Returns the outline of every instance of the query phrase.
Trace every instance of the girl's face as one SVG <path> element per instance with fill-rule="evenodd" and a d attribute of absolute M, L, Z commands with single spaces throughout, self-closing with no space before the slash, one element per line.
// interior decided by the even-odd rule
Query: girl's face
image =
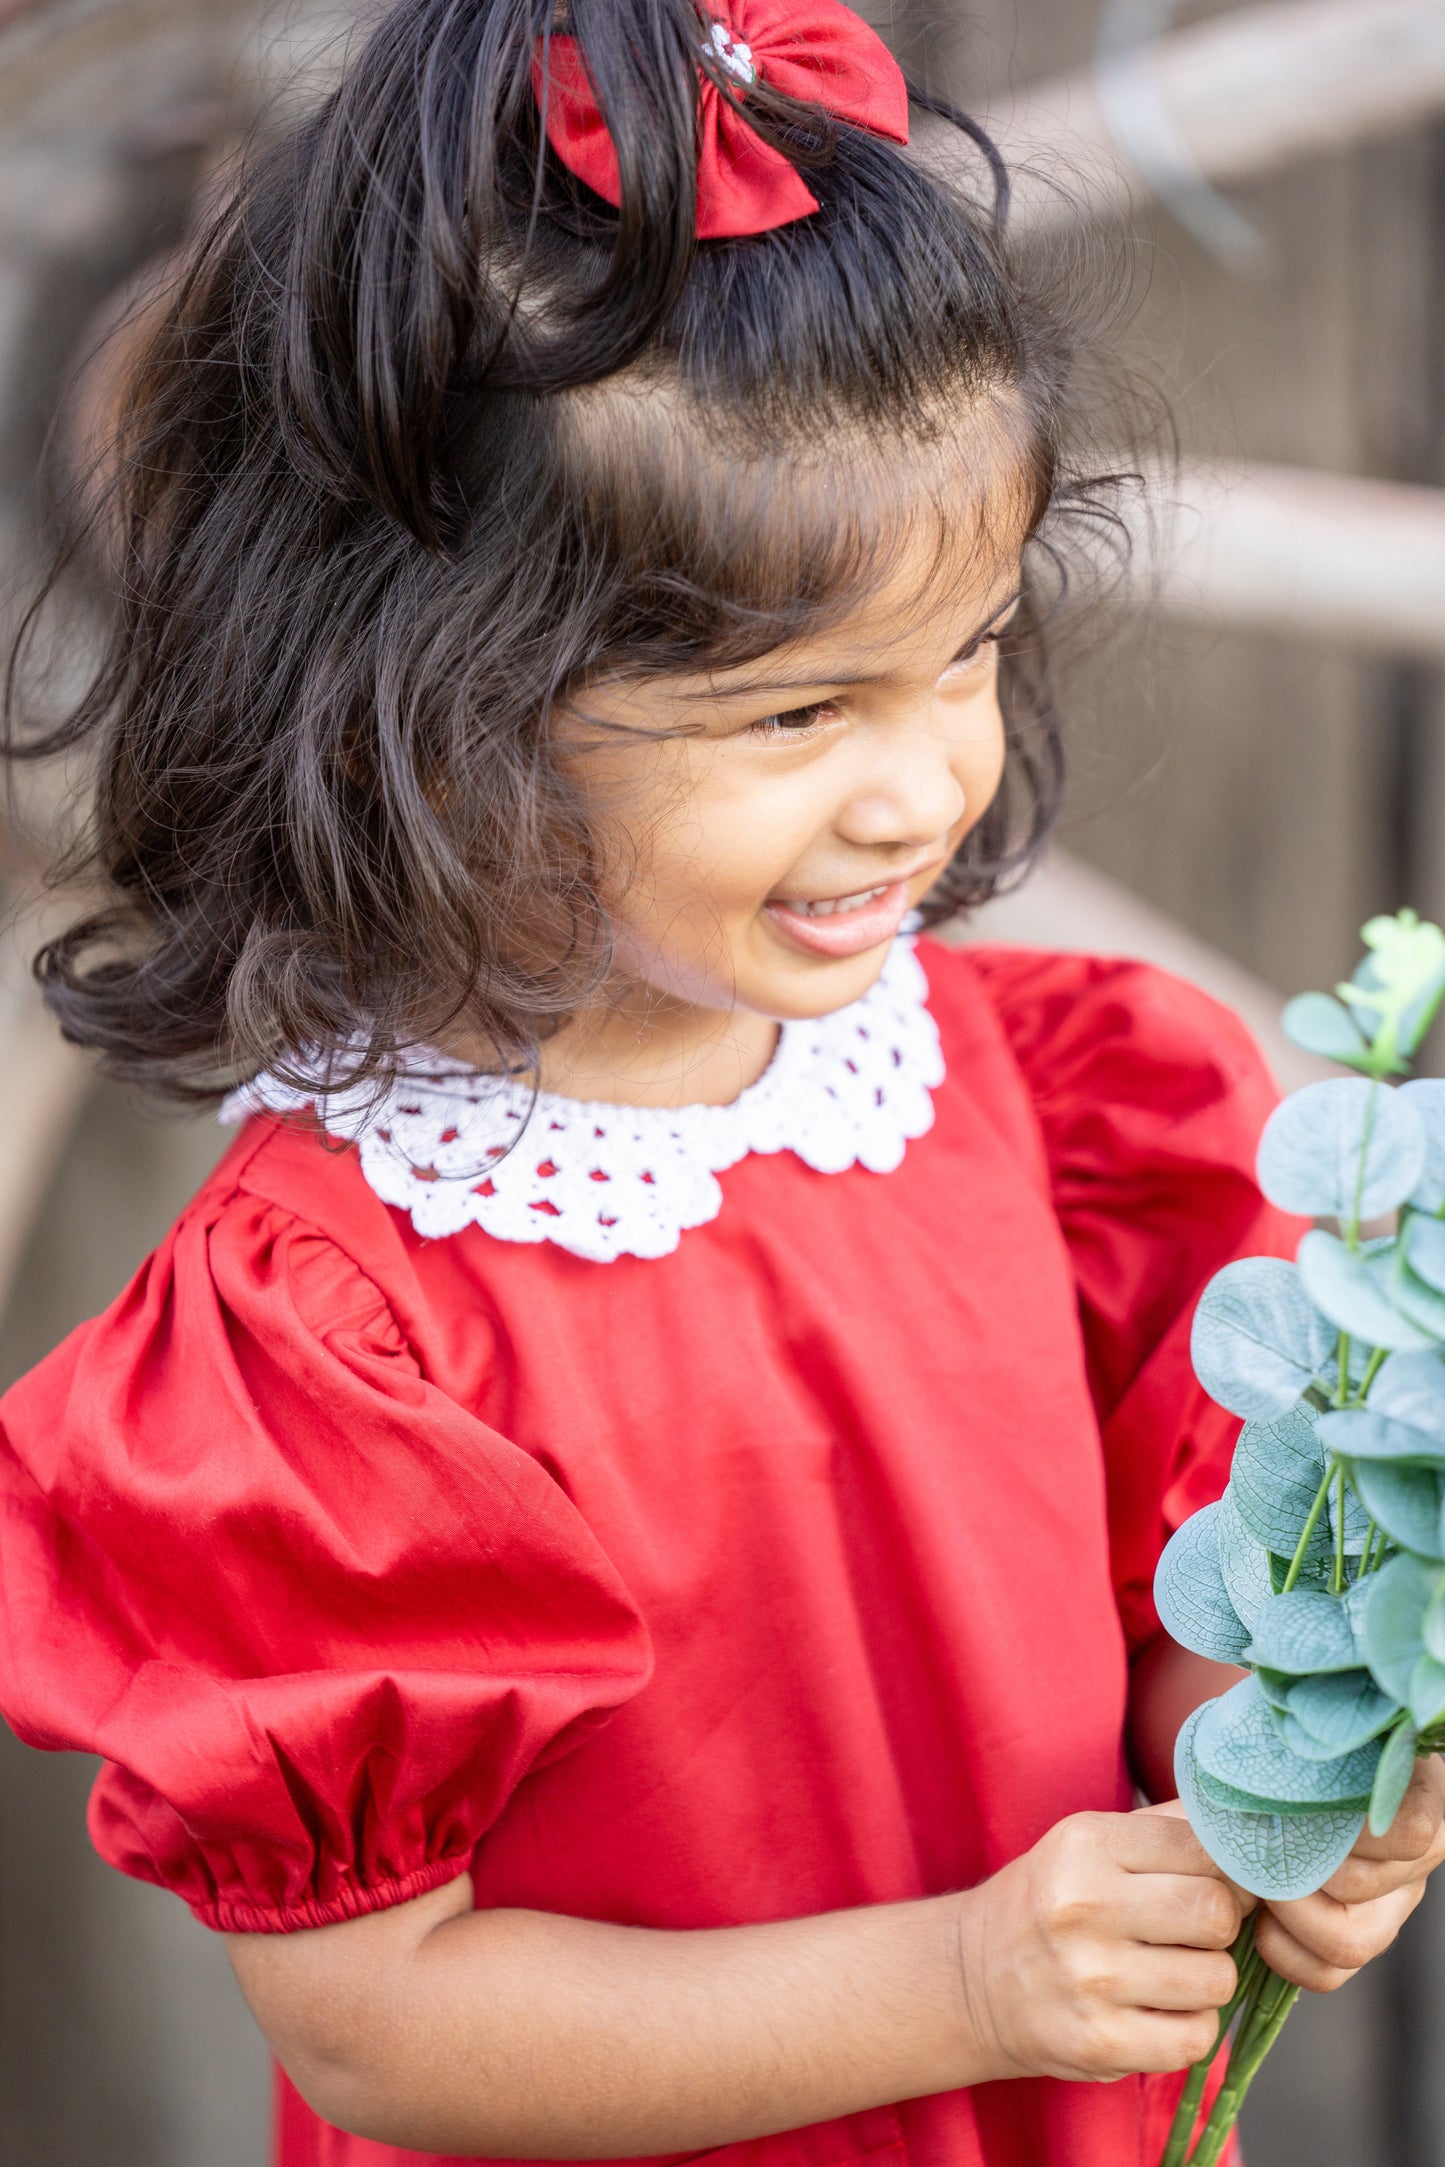
<path fill-rule="evenodd" d="M 606 861 L 617 867 L 608 901 L 616 931 L 619 1003 L 659 1025 L 669 1007 L 777 1021 L 818 1016 L 858 999 L 876 978 L 895 934 L 997 793 L 1005 755 L 995 644 L 1016 606 L 1019 556 L 980 552 L 972 575 L 946 585 L 906 558 L 867 604 L 843 620 L 740 668 L 598 688 L 585 701 L 586 716 L 640 733 L 582 751 L 575 770 L 590 798 Z"/>

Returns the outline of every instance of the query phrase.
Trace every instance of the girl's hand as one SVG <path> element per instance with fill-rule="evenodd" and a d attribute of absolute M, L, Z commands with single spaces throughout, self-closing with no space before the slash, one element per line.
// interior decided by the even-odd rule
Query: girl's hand
<path fill-rule="evenodd" d="M 1240 1928 L 1245 1902 L 1215 1867 L 1177 1810 L 1165 1808 L 1126 1814 L 1084 1813 L 1063 1820 L 1027 1853 L 961 1900 L 962 1973 L 971 2029 L 986 2047 L 992 2076 L 1045 2075 L 1071 2080 L 1109 2081 L 1129 2073 L 1178 2071 L 1209 2051 L 1217 2034 L 1217 2013 L 1235 1991 L 1236 1971 L 1228 1951 Z"/>
<path fill-rule="evenodd" d="M 1299 1900 L 1262 1906 L 1256 1942 L 1265 1960 L 1280 1976 L 1315 1992 L 1333 1992 L 1392 1943 L 1423 1895 L 1427 1878 L 1445 1856 L 1445 1766 L 1434 1756 L 1419 1762 L 1392 1829 L 1381 1839 L 1365 1835 L 1321 1892 Z"/>

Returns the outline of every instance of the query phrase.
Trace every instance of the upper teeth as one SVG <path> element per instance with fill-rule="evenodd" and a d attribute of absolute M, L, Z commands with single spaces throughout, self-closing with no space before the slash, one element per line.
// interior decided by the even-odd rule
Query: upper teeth
<path fill-rule="evenodd" d="M 857 910 L 881 898 L 887 892 L 886 885 L 839 898 L 813 901 L 788 901 L 785 907 L 799 914 L 814 916 L 826 915 Z"/>

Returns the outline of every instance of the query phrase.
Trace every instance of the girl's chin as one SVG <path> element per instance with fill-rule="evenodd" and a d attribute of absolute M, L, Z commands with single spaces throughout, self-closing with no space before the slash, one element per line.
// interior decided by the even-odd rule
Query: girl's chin
<path fill-rule="evenodd" d="M 827 957 L 787 946 L 774 937 L 756 945 L 737 973 L 737 1004 L 783 1022 L 821 1017 L 860 999 L 876 981 L 889 955 L 891 942 L 886 941 L 854 955 Z M 758 947 L 770 952 L 759 956 Z"/>

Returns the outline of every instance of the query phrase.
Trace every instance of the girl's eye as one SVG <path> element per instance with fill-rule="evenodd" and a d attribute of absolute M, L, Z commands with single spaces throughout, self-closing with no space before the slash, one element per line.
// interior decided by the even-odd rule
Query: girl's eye
<path fill-rule="evenodd" d="M 810 705 L 784 711 L 758 719 L 749 725 L 750 732 L 773 738 L 801 736 L 833 712 L 830 703 L 816 702 Z"/>
<path fill-rule="evenodd" d="M 956 657 L 945 672 L 945 676 L 964 672 L 977 666 L 986 656 L 987 650 L 998 645 L 1007 627 L 1000 626 L 984 634 Z"/>

